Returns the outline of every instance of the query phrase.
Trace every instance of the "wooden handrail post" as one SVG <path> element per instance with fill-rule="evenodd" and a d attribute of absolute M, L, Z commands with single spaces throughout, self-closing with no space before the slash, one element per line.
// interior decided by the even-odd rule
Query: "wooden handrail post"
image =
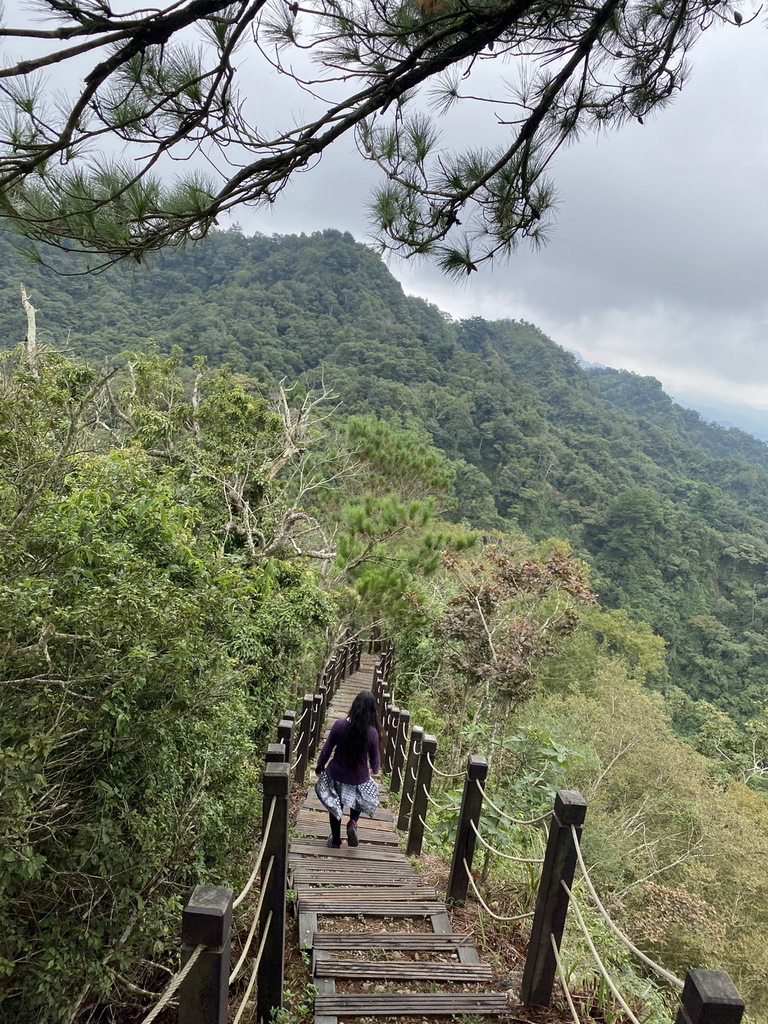
<path fill-rule="evenodd" d="M 740 1024 L 745 1008 L 745 1004 L 726 971 L 694 969 L 687 972 L 675 1024 Z"/>
<path fill-rule="evenodd" d="M 410 819 L 416 783 L 417 772 L 423 737 L 423 729 L 419 726 L 414 726 L 411 731 L 409 748 L 405 771 L 397 824 L 397 830 L 404 831 L 409 828 Z"/>
<path fill-rule="evenodd" d="M 402 785 L 406 754 L 410 714 L 407 710 L 401 710 L 400 713 L 394 753 L 392 761 L 392 770 L 390 787 L 391 793 L 399 793 Z"/>
<path fill-rule="evenodd" d="M 274 1014 L 283 1004 L 284 961 L 285 953 L 287 871 L 288 861 L 288 804 L 290 785 L 290 767 L 286 762 L 266 764 L 263 778 L 262 833 L 265 837 L 264 852 L 261 869 L 261 883 L 264 896 L 259 917 L 259 936 L 264 945 L 257 976 L 257 992 L 256 1019 L 259 1024 L 269 1024 Z M 269 830 L 265 833 L 273 798 L 275 805 Z"/>
<path fill-rule="evenodd" d="M 389 713 L 387 717 L 387 739 L 384 763 L 384 772 L 391 775 L 394 758 L 394 753 L 399 733 L 400 709 L 394 706 L 389 709 Z"/>
<path fill-rule="evenodd" d="M 297 743 L 297 762 L 295 776 L 297 784 L 303 784 L 310 757 L 310 740 L 312 729 L 312 714 L 314 699 L 312 694 L 304 694 L 301 718 Z"/>
<path fill-rule="evenodd" d="M 292 760 L 293 746 L 294 720 L 284 718 L 278 723 L 277 736 L 278 742 L 284 746 L 286 753 L 285 760 L 290 764 Z"/>
<path fill-rule="evenodd" d="M 424 734 L 422 742 L 411 816 L 406 852 L 407 856 L 419 856 L 421 852 L 427 812 L 428 796 L 432 779 L 434 758 L 437 744 L 436 736 Z"/>
<path fill-rule="evenodd" d="M 557 966 L 550 935 L 554 936 L 558 951 L 561 944 L 569 900 L 562 882 L 571 889 L 577 857 L 571 825 L 575 826 L 579 841 L 586 812 L 587 804 L 579 792 L 571 790 L 561 790 L 556 793 L 553 813 L 536 902 L 532 930 L 521 983 L 521 1001 L 527 1005 L 549 1005 Z"/>
<path fill-rule="evenodd" d="M 271 743 L 267 745 L 265 757 L 265 763 L 280 763 L 286 761 L 286 747 L 281 743 Z"/>
<path fill-rule="evenodd" d="M 468 869 L 471 870 L 476 844 L 476 836 L 474 828 L 478 829 L 483 800 L 483 794 L 488 771 L 488 763 L 486 758 L 479 755 L 469 755 L 451 868 L 447 886 L 446 901 L 462 905 L 466 900 L 469 883 Z"/>
<path fill-rule="evenodd" d="M 313 758 L 321 738 L 323 719 L 322 706 L 323 708 L 323 696 L 319 693 L 313 694 L 313 709 L 311 719 L 312 727 L 310 735 L 310 745 L 309 752 L 310 758 Z"/>
<path fill-rule="evenodd" d="M 182 915 L 182 966 L 188 961 L 195 948 L 201 944 L 206 947 L 198 957 L 194 965 L 179 987 L 179 999 L 178 1018 L 179 1024 L 226 1024 L 228 1012 L 230 957 L 230 942 L 233 896 L 233 890 L 229 888 L 198 885 L 194 889 Z"/>

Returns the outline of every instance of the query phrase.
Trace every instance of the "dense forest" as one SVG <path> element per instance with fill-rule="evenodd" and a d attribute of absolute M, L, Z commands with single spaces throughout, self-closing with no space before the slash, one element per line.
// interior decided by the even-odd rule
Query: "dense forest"
<path fill-rule="evenodd" d="M 768 448 L 744 432 L 717 427 L 671 402 L 657 381 L 616 370 L 586 370 L 529 322 L 449 319 L 424 301 L 406 296 L 374 252 L 340 232 L 269 238 L 229 231 L 145 265 L 68 278 L 68 257 L 55 255 L 58 273 L 21 260 L 5 237 L 0 242 L 6 273 L 0 289 L 0 322 L 7 345 L 0 368 L 2 769 L 3 917 L 0 974 L 10 1020 L 84 1021 L 139 1005 L 157 983 L 158 961 L 172 961 L 173 931 L 186 886 L 196 881 L 238 881 L 249 842 L 259 753 L 277 712 L 309 684 L 336 636 L 377 622 L 397 643 L 396 688 L 415 718 L 443 738 L 441 752 L 457 766 L 468 752 L 488 752 L 508 810 L 537 813 L 560 784 L 581 788 L 590 801 L 589 850 L 614 913 L 669 967 L 720 966 L 731 971 L 756 1019 L 768 1019 L 768 962 L 761 937 L 768 919 L 766 776 L 768 725 L 764 679 L 768 669 Z M 651 1019 L 665 1013 L 663 999 L 615 947 L 609 954 Z M 498 865 L 484 875 L 503 892 L 526 901 L 526 881 Z M 24 283 L 37 310 L 37 346 L 20 345 L 27 329 L 18 284 Z M 574 978 L 587 977 L 576 938 L 568 954 Z M 502 832 L 496 838 L 512 850 L 529 841 Z M 436 849 L 453 822 L 435 821 Z"/>

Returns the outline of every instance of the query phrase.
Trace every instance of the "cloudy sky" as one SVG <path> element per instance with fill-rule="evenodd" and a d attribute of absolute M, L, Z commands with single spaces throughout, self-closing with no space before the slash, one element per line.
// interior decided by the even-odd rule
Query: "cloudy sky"
<path fill-rule="evenodd" d="M 706 34 L 693 51 L 693 76 L 673 105 L 642 125 L 633 122 L 611 136 L 589 137 L 559 156 L 553 171 L 562 198 L 551 243 L 542 252 L 521 251 L 505 266 L 475 274 L 461 287 L 427 266 L 391 261 L 390 267 L 409 293 L 421 295 L 456 317 L 523 318 L 536 323 L 561 345 L 577 350 L 588 360 L 657 376 L 671 395 L 693 407 L 760 410 L 768 426 L 768 65 L 764 16 L 750 26 L 720 28 Z M 342 142 L 319 166 L 292 185 L 269 213 L 237 215 L 246 230 L 285 232 L 340 228 L 366 241 L 365 199 L 374 175 L 352 152 L 352 143 Z"/>

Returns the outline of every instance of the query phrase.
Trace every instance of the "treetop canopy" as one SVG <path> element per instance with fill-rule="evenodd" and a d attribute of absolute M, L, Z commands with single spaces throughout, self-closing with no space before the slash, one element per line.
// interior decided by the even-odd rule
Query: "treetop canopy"
<path fill-rule="evenodd" d="M 583 131 L 642 118 L 668 101 L 686 80 L 688 51 L 700 33 L 719 21 L 740 25 L 744 19 L 728 0 L 241 0 L 183 0 L 166 6 L 116 12 L 108 0 L 34 0 L 35 22 L 0 26 L 7 57 L 0 74 L 0 214 L 16 222 L 29 239 L 83 252 L 89 269 L 204 235 L 220 216 L 243 204 L 259 207 L 272 203 L 294 174 L 308 168 L 340 137 L 352 135 L 363 158 L 378 165 L 382 176 L 370 199 L 370 218 L 379 244 L 406 257 L 425 256 L 450 274 L 469 274 L 484 262 L 510 254 L 520 242 L 542 243 L 557 196 L 547 168 L 558 149 Z M 458 150 L 442 144 L 437 120 L 460 104 L 491 110 L 498 128 L 495 144 Z M 245 95 L 257 60 L 279 88 L 289 79 L 303 92 L 304 121 L 291 112 L 273 132 L 263 125 L 274 103 Z M 486 95 L 482 71 L 486 61 L 500 62 L 494 94 Z"/>

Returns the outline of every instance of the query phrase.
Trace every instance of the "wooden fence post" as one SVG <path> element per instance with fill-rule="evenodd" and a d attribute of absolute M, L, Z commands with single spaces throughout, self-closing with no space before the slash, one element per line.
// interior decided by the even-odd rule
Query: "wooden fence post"
<path fill-rule="evenodd" d="M 409 750 L 405 769 L 402 793 L 397 823 L 397 829 L 401 831 L 407 830 L 409 826 L 415 788 L 419 759 L 423 737 L 423 729 L 419 726 L 414 726 L 411 731 Z"/>
<path fill-rule="evenodd" d="M 297 744 L 297 760 L 295 777 L 298 784 L 303 784 L 310 757 L 310 741 L 312 726 L 313 694 L 304 694 Z"/>
<path fill-rule="evenodd" d="M 687 972 L 675 1024 L 740 1024 L 745 1008 L 745 1004 L 726 971 L 694 969 Z"/>
<path fill-rule="evenodd" d="M 322 709 L 323 703 L 323 696 L 319 693 L 313 694 L 313 707 L 311 719 L 312 725 L 310 736 L 310 744 L 309 753 L 310 757 L 314 757 L 321 738 L 323 719 Z"/>
<path fill-rule="evenodd" d="M 476 844 L 476 834 L 472 826 L 478 828 L 483 800 L 483 796 L 488 770 L 487 758 L 477 755 L 469 755 L 451 868 L 447 886 L 446 901 L 462 905 L 466 900 L 469 883 L 469 875 L 467 869 L 471 870 Z"/>
<path fill-rule="evenodd" d="M 392 769 L 390 789 L 392 793 L 399 793 L 402 785 L 410 718 L 410 713 L 406 710 L 401 710 L 400 713 L 394 753 L 392 761 Z"/>
<path fill-rule="evenodd" d="M 202 943 L 205 947 L 193 967 L 179 986 L 178 1024 L 226 1024 L 228 1013 L 230 958 L 230 941 L 233 895 L 233 889 L 199 885 L 194 889 L 182 917 L 182 966 L 188 961 L 195 948 Z"/>
<path fill-rule="evenodd" d="M 257 992 L 256 1019 L 259 1024 L 269 1024 L 273 1015 L 283 1004 L 284 961 L 285 951 L 287 872 L 288 858 L 288 802 L 290 786 L 290 767 L 286 762 L 266 764 L 263 778 L 262 835 L 265 830 L 273 799 L 275 804 L 271 825 L 264 841 L 264 852 L 261 869 L 261 882 L 264 895 L 259 920 L 259 936 L 264 945 L 257 976 Z"/>
<path fill-rule="evenodd" d="M 384 772 L 391 775 L 395 748 L 399 734 L 400 709 L 394 706 L 389 709 L 389 713 L 387 717 L 387 739 L 384 763 Z"/>
<path fill-rule="evenodd" d="M 577 791 L 561 790 L 556 793 L 549 835 L 536 902 L 532 930 L 521 985 L 521 1001 L 527 1005 L 549 1005 L 556 971 L 556 961 L 550 937 L 554 935 L 556 946 L 560 949 L 568 906 L 569 898 L 561 883 L 572 886 L 577 856 L 571 825 L 575 826 L 579 841 L 586 812 L 586 801 Z"/>
<path fill-rule="evenodd" d="M 285 760 L 290 764 L 292 760 L 293 743 L 294 723 L 292 719 L 282 718 L 278 725 L 277 734 L 278 742 L 284 746 L 286 753 Z"/>
<path fill-rule="evenodd" d="M 278 763 L 286 761 L 286 747 L 281 743 L 271 743 L 267 745 L 265 757 L 265 763 Z"/>
<path fill-rule="evenodd" d="M 427 812 L 428 794 L 430 789 L 433 771 L 433 765 L 437 742 L 436 737 L 432 735 L 423 735 L 417 778 L 406 850 L 407 856 L 419 856 L 421 852 Z"/>

